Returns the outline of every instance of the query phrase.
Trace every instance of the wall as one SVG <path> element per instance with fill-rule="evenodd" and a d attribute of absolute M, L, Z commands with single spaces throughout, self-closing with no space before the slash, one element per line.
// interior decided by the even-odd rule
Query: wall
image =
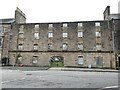
<path fill-rule="evenodd" d="M 95 65 L 95 57 L 101 56 L 102 58 L 103 56 L 103 63 L 104 63 L 102 67 L 113 68 L 114 66 L 114 60 L 112 43 L 112 39 L 111 29 L 109 28 L 109 24 L 111 24 L 107 21 L 85 21 L 83 22 L 69 22 L 53 23 L 36 23 L 20 24 L 16 24 L 12 26 L 11 34 L 12 32 L 13 34 L 10 45 L 10 61 L 11 65 L 14 61 L 13 57 L 14 58 L 16 59 L 18 54 L 21 54 L 22 58 L 22 63 L 26 65 L 32 65 L 32 63 L 31 62 L 34 55 L 38 56 L 39 58 L 37 66 L 49 66 L 49 59 L 50 57 L 56 55 L 54 56 L 59 55 L 64 57 L 64 66 L 71 66 L 86 67 L 90 64 L 94 67 L 102 68 Z M 99 29 L 100 27 L 101 35 L 101 44 L 102 46 L 101 51 L 97 51 L 96 48 L 96 40 L 95 33 L 96 29 Z M 83 33 L 83 38 L 81 38 L 77 37 L 78 27 L 77 28 L 78 23 L 83 23 L 83 29 L 82 27 Z M 76 60 L 78 59 L 78 55 L 83 55 L 84 59 L 84 65 L 80 65 L 76 64 Z M 82 42 L 83 40 L 84 49 L 83 51 L 79 51 L 77 47 L 78 42 Z M 20 39 L 19 37 L 18 39 L 19 30 L 23 30 L 24 34 L 24 38 Z M 68 45 L 68 49 L 65 51 L 62 50 L 62 45 L 63 43 L 67 43 Z M 40 37 L 39 39 L 35 39 L 34 37 L 34 33 L 39 31 Z M 63 38 L 62 35 L 63 31 L 68 31 L 68 36 L 67 38 Z M 49 42 L 53 44 L 53 49 L 50 51 L 48 51 L 48 44 Z M 54 35 L 53 34 L 53 38 L 48 38 L 48 33 L 49 31 L 53 31 Z M 33 44 L 38 44 L 38 50 L 36 51 L 33 50 Z M 18 44 L 23 44 L 23 50 L 18 50 Z M 63 29 L 62 25 L 64 24 L 62 23 L 67 23 L 68 25 L 68 27 L 64 30 Z M 95 22 L 100 22 L 101 26 L 99 27 L 95 27 Z M 53 24 L 54 28 L 50 29 L 48 27 L 49 24 Z M 39 25 L 39 28 L 35 28 L 34 29 L 35 25 Z"/>

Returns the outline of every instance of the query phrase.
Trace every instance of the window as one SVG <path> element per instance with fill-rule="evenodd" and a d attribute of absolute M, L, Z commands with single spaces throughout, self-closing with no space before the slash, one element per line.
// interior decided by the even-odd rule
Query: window
<path fill-rule="evenodd" d="M 68 35 L 68 33 L 67 32 L 63 32 L 63 38 L 67 37 Z"/>
<path fill-rule="evenodd" d="M 97 31 L 95 33 L 96 37 L 101 37 L 101 32 Z"/>
<path fill-rule="evenodd" d="M 83 23 L 78 23 L 78 27 L 82 27 L 83 25 Z"/>
<path fill-rule="evenodd" d="M 63 50 L 67 50 L 68 46 L 65 42 L 63 45 Z"/>
<path fill-rule="evenodd" d="M 48 35 L 49 38 L 52 38 L 53 36 L 53 32 L 49 32 Z"/>
<path fill-rule="evenodd" d="M 96 50 L 101 50 L 101 44 L 97 44 L 96 46 Z"/>
<path fill-rule="evenodd" d="M 62 25 L 64 26 L 62 27 L 67 27 L 67 23 L 66 23 Z"/>
<path fill-rule="evenodd" d="M 36 23 L 35 28 L 39 28 L 39 24 L 37 24 Z"/>
<path fill-rule="evenodd" d="M 0 39 L 0 47 L 2 47 L 3 38 L 1 36 Z"/>
<path fill-rule="evenodd" d="M 34 34 L 35 39 L 39 39 L 39 34 L 40 33 L 36 32 Z"/>
<path fill-rule="evenodd" d="M 18 48 L 19 50 L 23 50 L 23 44 L 19 44 Z"/>
<path fill-rule="evenodd" d="M 96 26 L 100 26 L 100 22 L 96 22 L 95 25 Z"/>
<path fill-rule="evenodd" d="M 48 50 L 52 50 L 52 44 L 50 42 L 48 45 Z"/>
<path fill-rule="evenodd" d="M 49 24 L 49 28 L 53 28 L 53 24 Z"/>
<path fill-rule="evenodd" d="M 98 38 L 96 38 L 96 43 L 99 44 L 101 44 L 101 38 L 96 37 Z"/>
<path fill-rule="evenodd" d="M 18 58 L 18 62 L 16 63 L 21 64 L 22 64 L 22 56 L 19 56 Z"/>
<path fill-rule="evenodd" d="M 38 50 L 38 44 L 34 44 L 33 48 L 34 50 Z"/>
<path fill-rule="evenodd" d="M 38 60 L 38 56 L 33 56 L 32 64 L 33 62 L 33 64 L 37 64 Z"/>
<path fill-rule="evenodd" d="M 19 33 L 19 38 L 24 38 L 24 34 L 23 33 Z"/>
<path fill-rule="evenodd" d="M 97 57 L 96 58 L 96 65 L 99 66 L 103 66 L 103 57 L 99 56 Z"/>
<path fill-rule="evenodd" d="M 78 32 L 78 37 L 82 37 L 81 38 L 83 37 L 83 32 L 81 31 Z"/>
<path fill-rule="evenodd" d="M 83 50 L 83 44 L 78 43 L 78 50 Z"/>
<path fill-rule="evenodd" d="M 84 64 L 83 57 L 84 56 L 78 56 L 78 64 Z"/>
<path fill-rule="evenodd" d="M 4 29 L 1 25 L 0 28 L 0 34 L 4 32 Z"/>

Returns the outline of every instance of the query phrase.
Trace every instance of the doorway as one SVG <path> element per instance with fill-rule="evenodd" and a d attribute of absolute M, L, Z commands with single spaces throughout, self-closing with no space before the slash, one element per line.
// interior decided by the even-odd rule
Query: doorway
<path fill-rule="evenodd" d="M 118 60 L 119 64 L 118 62 L 119 65 L 118 65 L 120 69 L 120 57 L 119 55 Z"/>
<path fill-rule="evenodd" d="M 53 67 L 63 67 L 64 65 L 64 58 L 61 56 L 52 56 L 50 59 L 50 66 Z"/>

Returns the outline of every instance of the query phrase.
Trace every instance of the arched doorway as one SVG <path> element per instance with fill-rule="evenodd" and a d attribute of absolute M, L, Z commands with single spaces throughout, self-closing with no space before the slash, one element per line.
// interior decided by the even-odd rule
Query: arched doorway
<path fill-rule="evenodd" d="M 61 56 L 52 56 L 50 59 L 50 63 L 51 67 L 63 67 L 64 65 L 64 58 Z"/>

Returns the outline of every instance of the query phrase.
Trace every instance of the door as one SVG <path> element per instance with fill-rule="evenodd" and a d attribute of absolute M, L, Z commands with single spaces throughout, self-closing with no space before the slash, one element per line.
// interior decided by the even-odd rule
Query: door
<path fill-rule="evenodd" d="M 96 67 L 101 68 L 103 67 L 103 57 L 96 57 Z"/>

